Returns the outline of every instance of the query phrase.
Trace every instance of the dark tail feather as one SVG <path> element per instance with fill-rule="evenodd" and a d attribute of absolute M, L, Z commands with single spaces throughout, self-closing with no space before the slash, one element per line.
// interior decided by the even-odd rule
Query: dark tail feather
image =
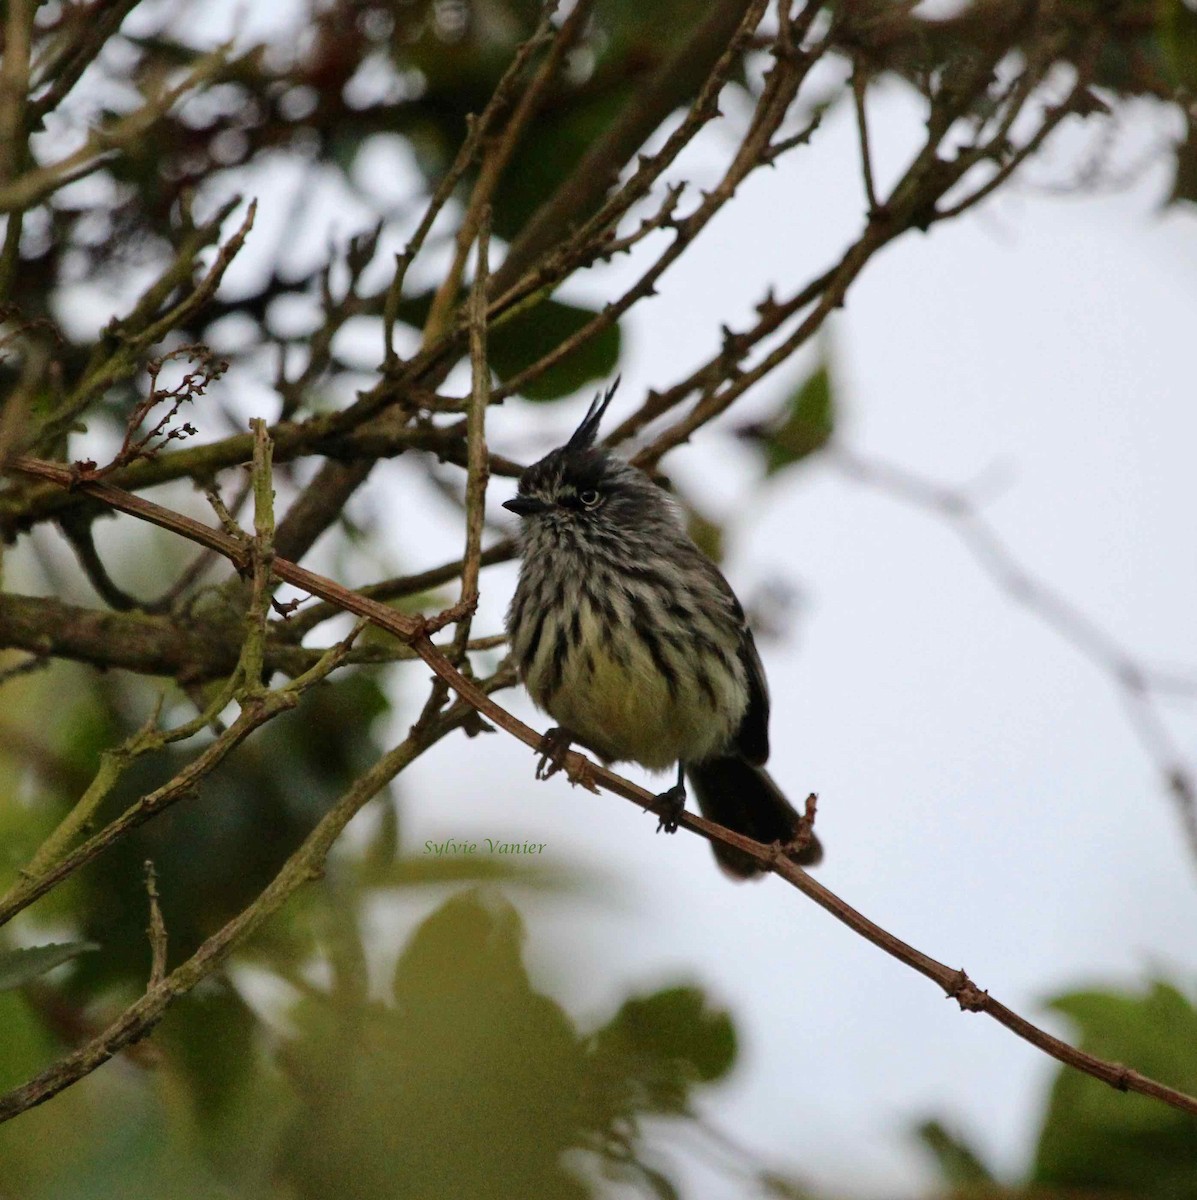
<path fill-rule="evenodd" d="M 686 766 L 685 770 L 703 816 L 745 836 L 764 843 L 790 843 L 799 832 L 800 815 L 787 800 L 766 770 L 735 757 L 724 757 Z M 746 853 L 719 843 L 711 843 L 718 862 L 729 875 L 745 879 L 759 875 L 762 869 L 759 863 Z M 815 836 L 807 846 L 789 857 L 803 867 L 817 864 L 823 857 L 822 845 Z"/>

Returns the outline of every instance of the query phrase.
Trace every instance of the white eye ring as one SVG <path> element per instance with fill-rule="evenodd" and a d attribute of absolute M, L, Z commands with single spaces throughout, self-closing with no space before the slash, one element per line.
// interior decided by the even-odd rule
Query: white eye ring
<path fill-rule="evenodd" d="M 601 501 L 601 495 L 596 489 L 588 489 L 579 493 L 578 498 L 584 507 L 589 508 L 595 508 Z"/>

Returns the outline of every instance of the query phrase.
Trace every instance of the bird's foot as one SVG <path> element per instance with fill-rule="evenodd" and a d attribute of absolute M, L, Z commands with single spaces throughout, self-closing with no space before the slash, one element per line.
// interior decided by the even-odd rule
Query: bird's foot
<path fill-rule="evenodd" d="M 591 762 L 577 755 L 572 763 L 568 761 L 574 736 L 564 727 L 552 727 L 545 733 L 536 749 L 541 756 L 536 772 L 537 780 L 547 780 L 563 769 L 571 786 L 580 785 L 592 792 L 598 791 Z"/>
<path fill-rule="evenodd" d="M 679 827 L 680 817 L 685 808 L 686 794 L 684 786 L 679 783 L 657 796 L 650 810 L 659 816 L 657 832 L 675 833 Z"/>
<path fill-rule="evenodd" d="M 546 731 L 535 751 L 541 756 L 536 771 L 536 780 L 546 780 L 566 767 L 566 757 L 570 750 L 573 739 L 569 731 L 561 727 L 555 726 Z"/>

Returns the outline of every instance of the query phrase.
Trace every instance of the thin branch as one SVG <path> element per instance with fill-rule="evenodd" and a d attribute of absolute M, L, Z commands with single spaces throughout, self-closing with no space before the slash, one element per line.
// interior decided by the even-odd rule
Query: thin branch
<path fill-rule="evenodd" d="M 1077 83 L 1068 99 L 1062 103 L 1049 108 L 1042 123 L 1033 136 L 1017 149 L 1009 152 L 1000 168 L 982 185 L 953 205 L 936 212 L 934 220 L 939 221 L 954 218 L 976 205 L 1005 183 L 1024 162 L 1039 150 L 1048 137 L 1068 116 L 1077 114 L 1082 104 L 1091 98 L 1087 78 L 1081 78 Z"/>
<path fill-rule="evenodd" d="M 113 581 L 100 557 L 95 545 L 92 527 L 92 513 L 76 509 L 66 512 L 58 523 L 66 541 L 74 552 L 79 565 L 96 593 L 111 608 L 119 612 L 127 612 L 140 608 L 139 601 L 121 588 Z"/>
<path fill-rule="evenodd" d="M 483 210 L 479 220 L 476 265 L 469 306 L 472 386 L 467 429 L 466 539 L 461 580 L 460 603 L 476 607 L 478 602 L 481 546 L 489 472 L 485 427 L 486 415 L 490 399 L 490 371 L 487 354 L 487 304 L 486 293 L 489 269 L 490 209 Z M 467 615 L 457 625 L 450 655 L 455 662 L 463 663 L 472 619 Z"/>
<path fill-rule="evenodd" d="M 48 654 L 32 654 L 27 657 L 0 669 L 0 687 L 12 680 L 12 679 L 44 669 L 50 665 L 51 659 Z"/>
<path fill-rule="evenodd" d="M 1140 663 L 1124 646 L 1086 614 L 1022 565 L 981 511 L 977 502 L 967 492 L 934 484 L 898 467 L 863 457 L 842 446 L 836 446 L 829 459 L 849 478 L 930 512 L 945 520 L 998 588 L 1013 601 L 1030 611 L 1106 674 L 1126 706 L 1135 734 L 1175 800 L 1191 859 L 1197 865 L 1197 787 L 1152 699 L 1152 693 L 1197 695 L 1197 681 L 1182 678 L 1174 672 L 1158 672 Z"/>
<path fill-rule="evenodd" d="M 254 455 L 252 473 L 254 504 L 254 534 L 251 542 L 252 590 L 246 614 L 247 630 L 242 662 L 245 683 L 252 696 L 265 690 L 263 682 L 265 647 L 273 589 L 274 535 L 273 486 L 271 448 L 265 422 L 256 418 L 249 423 L 254 435 Z"/>
<path fill-rule="evenodd" d="M 529 62 L 554 36 L 552 21 L 560 0 L 549 0 L 531 37 L 518 48 L 481 114 L 467 123 L 467 135 L 449 169 L 445 174 L 425 209 L 419 225 L 401 254 L 396 256 L 396 267 L 384 304 L 384 369 L 394 369 L 398 362 L 394 347 L 394 325 L 407 271 L 422 247 L 437 217 L 478 154 L 484 138 L 489 136 L 498 118 L 505 112 Z"/>
<path fill-rule="evenodd" d="M 149 385 L 146 397 L 135 405 L 127 420 L 123 443 L 110 463 L 94 472 L 95 477 L 103 477 L 134 461 L 155 458 L 166 444 L 195 435 L 198 431 L 188 423 L 173 429 L 170 425 L 182 405 L 203 396 L 209 386 L 223 375 L 228 368 L 227 360 L 218 359 L 206 346 L 197 344 L 178 347 L 146 364 Z M 173 388 L 159 387 L 159 379 L 166 363 L 181 360 L 196 365 L 196 369 L 185 373 L 181 381 Z M 155 424 L 138 435 L 152 410 L 165 403 L 166 408 Z"/>
<path fill-rule="evenodd" d="M 854 58 L 850 87 L 852 95 L 859 141 L 860 159 L 868 211 L 871 216 L 881 211 L 875 186 L 866 107 L 866 98 L 868 83 L 860 58 Z"/>
<path fill-rule="evenodd" d="M 454 258 L 432 300 L 424 328 L 423 338 L 425 346 L 440 337 L 449 324 L 471 247 L 479 236 L 484 213 L 488 211 L 502 176 L 524 132 L 542 106 L 548 86 L 556 76 L 568 51 L 589 18 L 593 0 L 578 0 L 553 38 L 544 60 L 518 102 L 501 135 L 485 155 L 466 210 L 456 235 Z"/>
<path fill-rule="evenodd" d="M 144 864 L 145 883 L 149 910 L 147 934 L 151 949 L 151 967 L 149 979 L 149 990 L 157 987 L 165 980 L 166 972 L 168 940 L 166 926 L 162 915 L 155 868 L 152 860 L 147 859 Z"/>
<path fill-rule="evenodd" d="M 1048 1055 L 1118 1089 L 1150 1096 L 1178 1110 L 1197 1115 L 1197 1099 L 1119 1064 L 1107 1062 L 1067 1044 L 1022 1018 L 975 985 L 965 972 L 932 959 L 869 920 L 792 863 L 781 845 L 766 846 L 686 811 L 678 824 L 706 838 L 741 850 L 786 881 L 859 935 L 937 984 L 966 1012 L 983 1012 Z M 98 1040 L 0 1101 L 0 1121 L 57 1093 L 151 1026 L 179 990 L 193 986 L 213 958 L 223 959 L 245 926 L 254 927 L 320 866 L 332 842 L 351 816 L 394 772 L 377 782 L 378 766 L 360 779 L 323 821 L 254 904 L 127 1013 Z M 466 706 L 537 751 L 543 736 L 495 703 L 484 688 L 462 674 L 429 639 L 427 631 L 453 616 L 449 610 L 433 621 L 400 614 L 292 563 L 276 559 L 273 565 L 276 576 L 338 604 L 407 641 L 436 674 L 457 693 Z M 102 482 L 76 484 L 107 503 L 188 537 L 197 533 L 204 545 L 222 545 L 230 557 L 244 558 L 244 547 L 235 540 Z M 657 797 L 573 750 L 564 757 L 568 777 L 597 791 L 597 784 L 653 813 Z M 54 464 L 19 458 L 14 468 L 70 486 L 72 473 Z M 460 704 L 441 717 L 418 722 L 404 747 L 416 737 L 438 729 L 456 712 L 458 721 L 464 720 Z M 412 748 L 395 772 L 416 754 Z"/>
<path fill-rule="evenodd" d="M 465 565 L 463 560 L 455 560 L 425 571 L 370 584 L 357 589 L 360 595 L 380 601 L 393 600 L 422 594 L 460 577 Z M 317 603 L 301 610 L 278 632 L 297 641 L 314 627 L 339 615 L 342 610 L 338 606 L 328 603 Z M 516 543 L 510 538 L 504 538 L 480 553 L 478 561 L 480 568 L 511 561 L 517 553 Z"/>

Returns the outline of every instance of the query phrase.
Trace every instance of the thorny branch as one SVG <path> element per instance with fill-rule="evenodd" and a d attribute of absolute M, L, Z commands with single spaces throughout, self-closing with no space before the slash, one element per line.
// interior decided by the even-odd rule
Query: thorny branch
<path fill-rule="evenodd" d="M 1197 1115 L 1197 1099 L 1119 1064 L 1108 1062 L 1080 1050 L 1038 1028 L 979 988 L 965 973 L 929 957 L 877 925 L 793 864 L 780 845 L 766 846 L 685 811 L 679 818 L 681 827 L 744 851 L 868 941 L 937 984 L 963 1011 L 984 1013 L 1050 1056 L 1116 1088 L 1155 1098 L 1178 1110 Z M 264 920 L 321 862 L 351 814 L 383 784 L 375 782 L 381 763 L 360 779 L 318 826 L 259 899 L 132 1008 L 93 1043 L 65 1059 L 29 1083 L 0 1098 L 0 1122 L 56 1094 L 153 1026 L 170 1002 L 192 986 L 226 956 L 242 932 Z M 475 712 L 539 752 L 543 736 L 498 705 L 482 686 L 460 673 L 429 637 L 429 630 L 440 627 L 449 613 L 430 620 L 398 613 L 294 564 L 277 558 L 269 566 L 276 576 L 357 614 L 405 641 L 462 700 L 438 720 L 426 711 L 400 749 L 406 748 L 418 732 L 440 736 Z M 118 509 L 216 548 L 236 563 L 246 565 L 246 548 L 236 539 L 101 482 L 76 484 Z M 597 784 L 653 813 L 658 798 L 573 750 L 565 757 L 569 776 Z M 14 464 L 15 469 L 69 486 L 70 472 L 53 464 L 25 459 Z M 258 445 L 265 441 L 265 424 L 255 423 Z M 263 447 L 259 461 L 269 463 L 268 451 Z M 807 820 L 813 821 L 813 801 L 808 805 Z"/>
<path fill-rule="evenodd" d="M 188 422 L 172 428 L 171 424 L 181 407 L 204 395 L 208 388 L 228 370 L 228 361 L 216 358 L 205 345 L 183 345 L 148 363 L 146 369 L 149 380 L 148 395 L 136 404 L 127 420 L 122 445 L 111 462 L 98 469 L 92 461 L 78 464 L 81 471 L 95 478 L 102 478 L 136 460 L 153 460 L 169 442 L 195 436 L 199 431 Z M 195 364 L 195 369 L 185 372 L 180 381 L 172 387 L 159 386 L 160 377 L 167 364 L 178 361 Z M 149 414 L 162 405 L 165 409 L 154 424 L 142 432 Z"/>

